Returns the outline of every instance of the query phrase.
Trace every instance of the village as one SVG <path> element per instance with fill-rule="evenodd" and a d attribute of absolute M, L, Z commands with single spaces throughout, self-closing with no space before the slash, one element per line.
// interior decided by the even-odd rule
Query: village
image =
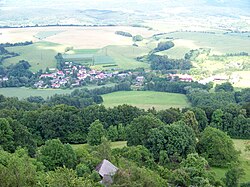
<path fill-rule="evenodd" d="M 50 71 L 40 75 L 39 80 L 39 81 L 34 84 L 35 89 L 36 88 L 51 88 L 55 89 L 64 88 L 68 88 L 79 87 L 88 84 L 93 84 L 102 83 L 103 85 L 108 82 L 112 82 L 112 78 L 125 79 L 125 78 L 136 74 L 137 73 L 127 72 L 120 72 L 118 71 L 108 72 L 96 70 L 82 65 L 72 63 L 74 62 L 64 62 L 64 64 L 61 70 L 53 68 L 48 69 Z M 144 77 L 142 76 L 136 76 L 134 84 L 137 86 L 142 86 L 144 81 Z"/>
<path fill-rule="evenodd" d="M 86 66 L 81 65 L 70 62 L 64 62 L 63 66 L 60 70 L 55 68 L 51 68 L 45 73 L 41 74 L 38 81 L 34 84 L 34 88 L 44 89 L 49 88 L 57 89 L 78 87 L 90 84 L 104 85 L 109 82 L 115 82 L 115 80 L 121 80 L 130 77 L 134 77 L 132 83 L 136 88 L 143 86 L 145 81 L 145 77 L 141 75 L 137 72 L 130 72 L 132 71 L 124 72 L 114 71 L 108 72 L 92 69 Z M 172 79 L 170 81 L 178 80 L 184 82 L 191 82 L 195 81 L 191 75 L 185 74 L 168 74 L 167 77 Z M 202 84 L 206 84 L 210 82 L 225 81 L 229 80 L 229 78 L 225 76 L 213 76 L 197 81 Z M 231 82 L 236 82 L 235 77 L 231 77 Z"/>

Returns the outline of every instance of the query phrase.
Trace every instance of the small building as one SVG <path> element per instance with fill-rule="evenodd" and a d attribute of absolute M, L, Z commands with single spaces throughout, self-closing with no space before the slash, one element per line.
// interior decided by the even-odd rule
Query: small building
<path fill-rule="evenodd" d="M 144 82 L 144 76 L 137 76 L 136 79 L 137 82 Z"/>
<path fill-rule="evenodd" d="M 98 172 L 102 179 L 100 182 L 100 183 L 105 185 L 106 186 L 111 185 L 113 183 L 113 179 L 112 178 L 116 173 L 118 170 L 118 168 L 112 164 L 112 163 L 105 159 L 96 167 L 96 171 Z"/>

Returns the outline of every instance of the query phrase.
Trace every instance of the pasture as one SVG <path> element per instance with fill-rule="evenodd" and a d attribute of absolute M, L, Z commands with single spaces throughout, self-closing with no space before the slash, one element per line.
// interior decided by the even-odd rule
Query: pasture
<path fill-rule="evenodd" d="M 4 65 L 7 66 L 11 64 L 15 64 L 19 62 L 21 60 L 25 60 L 29 62 L 31 66 L 31 71 L 36 72 L 41 69 L 45 70 L 47 67 L 52 68 L 56 67 L 56 61 L 55 57 L 58 52 L 63 52 L 65 48 L 65 46 L 54 43 L 46 42 L 38 42 L 33 44 L 25 46 L 8 47 L 6 48 L 8 51 L 17 53 L 20 55 L 15 57 L 7 59 L 4 61 Z"/>
<path fill-rule="evenodd" d="M 171 107 L 178 108 L 182 108 L 190 106 L 185 95 L 181 94 L 169 93 L 164 92 L 144 91 L 119 91 L 121 92 L 116 92 L 108 94 L 102 95 L 104 101 L 103 104 L 106 107 L 112 107 L 124 104 L 126 104 L 138 107 L 144 109 L 148 109 L 153 107 L 157 110 L 161 110 L 166 109 Z"/>
<path fill-rule="evenodd" d="M 142 62 L 138 62 L 135 58 L 139 56 L 146 55 L 149 51 L 149 49 L 145 47 L 124 46 L 112 46 L 114 45 L 105 47 L 98 52 L 100 55 L 107 56 L 111 57 L 117 66 L 116 68 L 123 69 L 133 69 L 141 67 L 148 69 L 149 68 L 149 64 Z M 93 66 L 94 68 L 103 69 L 103 67 L 104 66 L 95 64 L 97 65 Z"/>
<path fill-rule="evenodd" d="M 1 94 L 7 97 L 18 97 L 19 99 L 23 99 L 28 97 L 31 96 L 40 96 L 44 98 L 45 99 L 48 97 L 50 97 L 56 94 L 69 94 L 75 89 L 79 89 L 83 88 L 92 89 L 102 87 L 102 86 L 91 85 L 89 86 L 85 86 L 77 88 L 71 89 L 35 89 L 22 87 L 18 88 L 0 88 L 0 94 Z M 104 86 L 114 86 L 114 84 L 112 83 Z"/>
<path fill-rule="evenodd" d="M 81 64 L 85 64 L 93 66 L 95 65 L 110 64 L 115 64 L 115 61 L 109 56 L 103 53 L 97 52 L 99 51 L 103 51 L 103 49 L 100 50 L 96 49 L 77 49 L 79 50 L 74 50 L 70 51 L 65 54 L 63 54 L 63 57 L 65 61 L 69 61 L 76 62 Z"/>
<path fill-rule="evenodd" d="M 173 41 L 175 45 L 171 48 L 167 50 L 159 52 L 156 54 L 162 55 L 166 55 L 170 58 L 176 59 L 180 59 L 184 58 L 185 54 L 189 52 L 192 49 L 198 49 L 199 47 L 193 43 L 195 42 L 191 40 L 181 39 L 176 39 Z"/>

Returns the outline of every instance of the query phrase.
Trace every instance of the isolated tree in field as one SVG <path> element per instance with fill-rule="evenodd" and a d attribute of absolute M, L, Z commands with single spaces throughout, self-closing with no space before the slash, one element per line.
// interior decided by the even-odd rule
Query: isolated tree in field
<path fill-rule="evenodd" d="M 229 136 L 225 133 L 220 130 L 211 127 L 207 127 L 203 132 L 197 147 L 198 147 L 198 152 L 208 161 L 211 166 L 221 166 L 225 167 L 226 165 L 230 163 L 235 162 L 238 160 L 238 152 L 235 150 L 233 142 Z"/>
<path fill-rule="evenodd" d="M 161 121 L 153 116 L 147 115 L 149 116 L 139 116 L 139 117 L 134 119 L 128 127 L 127 130 L 127 141 L 128 145 L 141 145 L 145 144 L 149 136 L 149 133 L 150 129 L 156 128 L 165 125 Z"/>
<path fill-rule="evenodd" d="M 132 36 L 134 37 L 132 38 L 134 42 L 141 41 L 143 40 L 143 37 L 140 35 L 134 35 L 136 36 Z"/>
<path fill-rule="evenodd" d="M 87 139 L 88 143 L 88 144 L 92 146 L 101 144 L 101 138 L 105 135 L 105 131 L 102 124 L 99 120 L 94 121 L 91 125 L 90 125 Z"/>

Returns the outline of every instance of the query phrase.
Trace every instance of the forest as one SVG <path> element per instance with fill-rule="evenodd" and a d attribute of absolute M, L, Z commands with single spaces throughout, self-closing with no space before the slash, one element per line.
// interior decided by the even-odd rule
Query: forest
<path fill-rule="evenodd" d="M 127 105 L 122 105 L 112 108 L 105 108 L 102 104 L 102 98 L 100 94 L 123 90 L 130 90 L 130 84 L 123 84 L 110 88 L 102 88 L 91 90 L 84 89 L 76 90 L 70 95 L 56 95 L 45 100 L 40 97 L 30 97 L 25 100 L 0 96 L 0 143 L 1 147 L 0 154 L 0 183 L 4 186 L 100 186 L 100 176 L 94 169 L 103 159 L 107 159 L 119 168 L 118 172 L 113 176 L 113 183 L 109 186 L 236 186 L 246 186 L 250 183 L 240 183 L 238 179 L 245 174 L 239 164 L 239 153 L 233 145 L 232 138 L 250 139 L 250 107 L 249 103 L 250 89 L 245 89 L 235 92 L 230 82 L 215 86 L 215 93 L 208 92 L 209 86 L 192 83 L 175 82 L 180 88 L 185 87 L 185 89 L 173 89 L 173 92 L 184 92 L 193 106 L 189 108 L 179 109 L 173 108 L 157 111 L 153 108 L 146 110 Z M 227 167 L 228 170 L 224 178 L 219 180 L 215 178 L 215 174 L 210 167 Z M 116 141 L 127 141 L 127 146 L 120 148 L 112 148 L 110 143 Z M 74 144 L 84 144 L 83 147 L 74 148 Z M 157 87 L 150 87 L 151 91 L 159 88 Z M 158 84 L 165 81 L 160 79 Z"/>

